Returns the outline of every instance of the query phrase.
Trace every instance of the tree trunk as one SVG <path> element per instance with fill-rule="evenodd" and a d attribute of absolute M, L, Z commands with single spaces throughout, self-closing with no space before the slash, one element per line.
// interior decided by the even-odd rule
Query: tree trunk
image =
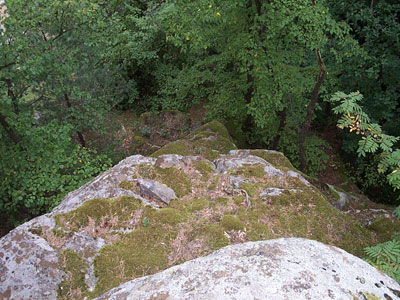
<path fill-rule="evenodd" d="M 280 121 L 279 127 L 277 131 L 277 134 L 274 139 L 272 143 L 272 149 L 276 150 L 278 147 L 280 141 L 281 135 L 280 133 L 282 132 L 285 126 L 286 122 L 286 109 L 284 109 L 284 110 L 277 113 L 278 117 L 279 117 Z"/>
<path fill-rule="evenodd" d="M 11 139 L 15 144 L 19 143 L 20 140 L 18 136 L 7 121 L 5 117 L 1 112 L 0 114 L 0 122 Z"/>
<path fill-rule="evenodd" d="M 76 131 L 78 138 L 78 139 L 80 143 L 83 148 L 86 148 L 86 143 L 83 134 L 78 130 Z M 71 102 L 69 101 L 69 97 L 67 93 L 64 93 L 64 97 L 68 108 L 71 108 L 72 106 Z M 73 120 L 75 120 L 75 117 L 72 117 Z"/>
<path fill-rule="evenodd" d="M 320 51 L 318 49 L 314 49 L 317 58 L 320 69 L 320 72 L 315 85 L 313 91 L 309 105 L 308 105 L 306 117 L 301 129 L 299 136 L 299 149 L 300 171 L 304 171 L 306 166 L 304 144 L 306 136 L 308 135 L 315 107 L 318 100 L 319 91 L 323 81 L 326 74 L 326 67 L 322 58 Z"/>

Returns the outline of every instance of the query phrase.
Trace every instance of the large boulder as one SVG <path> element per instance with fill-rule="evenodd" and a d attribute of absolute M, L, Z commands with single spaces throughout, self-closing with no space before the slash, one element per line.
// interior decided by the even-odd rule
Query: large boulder
<path fill-rule="evenodd" d="M 316 241 L 296 238 L 284 238 L 266 241 L 251 242 L 225 247 L 205 257 L 195 259 L 151 276 L 144 277 L 130 281 L 100 296 L 97 300 L 137 300 L 163 299 L 174 300 L 212 299 L 235 300 L 268 299 L 280 300 L 291 299 L 334 299 L 347 300 L 399 299 L 400 293 L 400 286 L 396 281 L 381 273 L 362 260 L 336 247 L 328 246 Z"/>
<path fill-rule="evenodd" d="M 381 242 L 373 230 L 361 225 L 357 219 L 338 210 L 329 203 L 323 193 L 311 183 L 308 177 L 295 170 L 287 158 L 280 152 L 264 150 L 237 150 L 223 125 L 217 122 L 212 122 L 199 128 L 185 139 L 165 146 L 149 157 L 138 155 L 130 156 L 79 189 L 68 194 L 52 212 L 34 219 L 16 228 L 0 240 L 0 299 L 93 299 L 129 280 L 159 272 L 177 264 L 206 255 L 227 245 L 285 237 L 299 237 L 312 239 L 341 248 L 360 257 L 364 248 Z"/>

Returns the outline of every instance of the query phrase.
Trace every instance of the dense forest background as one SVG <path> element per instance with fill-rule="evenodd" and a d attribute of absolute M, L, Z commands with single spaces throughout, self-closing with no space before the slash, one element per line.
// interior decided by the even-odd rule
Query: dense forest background
<path fill-rule="evenodd" d="M 399 149 L 400 121 L 400 6 L 396 0 L 340 0 L 334 1 L 312 0 L 162 0 L 146 1 L 124 0 L 34 0 L 10 0 L 3 4 L 0 33 L 0 215 L 12 226 L 51 210 L 66 193 L 77 188 L 127 155 L 135 154 L 135 147 L 123 152 L 108 125 L 116 115 L 126 112 L 142 113 L 172 110 L 186 112 L 196 106 L 206 108 L 206 118 L 224 121 L 240 147 L 275 149 L 281 151 L 301 170 L 311 176 L 316 176 L 326 167 L 331 155 L 338 158 L 341 169 L 356 185 L 374 201 L 398 206 L 400 198 L 400 153 Z M 150 134 L 151 128 L 136 125 L 143 135 Z M 99 140 L 109 141 L 105 147 Z"/>

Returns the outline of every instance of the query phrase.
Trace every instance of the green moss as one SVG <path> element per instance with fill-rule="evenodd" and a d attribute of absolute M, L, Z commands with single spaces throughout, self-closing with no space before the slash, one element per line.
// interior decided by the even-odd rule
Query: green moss
<path fill-rule="evenodd" d="M 232 215 L 228 214 L 226 215 L 224 215 L 220 222 L 221 226 L 227 231 L 234 230 L 243 230 L 244 228 L 244 224 L 236 217 Z"/>
<path fill-rule="evenodd" d="M 214 140 L 210 139 L 211 140 L 196 140 L 190 142 L 194 152 L 196 155 L 200 155 L 211 161 L 217 158 L 222 154 L 227 154 L 230 150 L 237 149 L 236 147 L 230 139 L 222 137 L 218 137 Z"/>
<path fill-rule="evenodd" d="M 229 198 L 223 197 L 217 197 L 219 198 L 215 199 L 215 203 L 219 203 L 224 205 L 228 205 L 227 204 L 229 200 Z"/>
<path fill-rule="evenodd" d="M 194 165 L 196 169 L 197 170 L 201 173 L 203 182 L 204 181 L 208 181 L 211 175 L 212 174 L 216 171 L 215 170 L 212 165 L 208 162 L 204 161 L 195 161 Z"/>
<path fill-rule="evenodd" d="M 157 181 L 162 183 L 173 189 L 177 197 L 182 197 L 192 192 L 191 183 L 188 177 L 184 172 L 173 167 L 165 168 L 150 166 L 146 164 L 138 166 L 138 171 L 141 177 Z"/>
<path fill-rule="evenodd" d="M 150 157 L 159 157 L 160 155 L 171 154 L 176 154 L 184 156 L 193 155 L 195 155 L 194 154 L 182 139 L 177 141 L 169 143 L 150 155 Z"/>
<path fill-rule="evenodd" d="M 183 201 L 176 199 L 171 201 L 169 205 L 169 207 L 174 208 L 187 213 L 192 213 L 203 209 L 208 206 L 209 206 L 209 201 L 206 199 L 196 199 L 196 198 L 190 201 Z"/>
<path fill-rule="evenodd" d="M 95 270 L 95 274 L 98 279 L 94 293 L 90 296 L 95 297 L 100 295 L 106 291 L 122 283 L 135 278 L 156 273 L 168 266 L 168 255 L 171 251 L 171 242 L 176 236 L 176 230 L 167 227 L 155 226 L 152 224 L 147 227 L 141 227 L 132 232 L 119 242 L 104 247 L 94 261 Z"/>
<path fill-rule="evenodd" d="M 117 186 L 120 188 L 128 190 L 132 190 L 134 189 L 134 185 L 133 182 L 129 181 L 123 181 Z"/>
<path fill-rule="evenodd" d="M 252 222 L 250 226 L 251 229 L 247 231 L 247 238 L 251 241 L 256 241 L 268 239 L 273 238 L 272 234 L 267 225 L 259 223 L 260 222 Z"/>
<path fill-rule="evenodd" d="M 234 169 L 231 171 L 230 172 L 231 175 L 237 176 L 241 176 L 247 178 L 255 177 L 258 178 L 263 178 L 265 174 L 264 170 L 264 166 L 260 164 L 255 164 L 257 165 L 243 165 L 238 168 Z"/>
<path fill-rule="evenodd" d="M 257 196 L 257 185 L 255 184 L 250 183 L 246 182 L 243 182 L 240 184 L 240 188 L 245 190 L 251 198 Z"/>
<path fill-rule="evenodd" d="M 378 297 L 374 294 L 369 293 L 365 292 L 363 294 L 366 298 L 368 300 L 380 300 L 382 299 Z"/>
<path fill-rule="evenodd" d="M 162 183 L 163 183 L 172 188 L 177 196 L 178 197 L 183 197 L 183 196 L 188 194 L 192 191 L 191 187 L 191 183 L 186 174 L 183 172 L 175 168 L 157 168 L 157 173 L 161 178 Z"/>
<path fill-rule="evenodd" d="M 208 187 L 208 190 L 215 190 L 219 182 L 219 177 L 215 177 L 211 183 Z"/>
<path fill-rule="evenodd" d="M 329 187 L 329 191 L 330 195 L 334 197 L 334 199 L 339 200 L 340 200 L 340 196 L 334 189 L 330 188 Z"/>
<path fill-rule="evenodd" d="M 159 226 L 161 227 L 164 225 L 176 225 L 185 221 L 188 219 L 188 215 L 184 212 L 174 208 L 169 207 L 163 208 L 159 210 L 155 210 L 149 207 L 145 207 L 145 213 L 143 217 L 143 218 L 147 218 L 149 219 L 151 224 L 155 226 Z"/>
<path fill-rule="evenodd" d="M 144 207 L 141 201 L 132 197 L 124 196 L 116 199 L 95 199 L 89 200 L 73 211 L 55 216 L 57 225 L 68 228 L 73 230 L 77 230 L 88 225 L 90 219 L 95 220 L 95 225 L 109 221 L 112 217 L 117 216 L 118 218 L 118 224 L 113 225 L 113 227 L 119 228 L 122 224 L 130 219 L 135 210 Z"/>
<path fill-rule="evenodd" d="M 62 269 L 66 274 L 61 283 L 59 284 L 57 294 L 58 292 L 58 299 L 69 299 L 73 298 L 72 295 L 81 293 L 83 299 L 85 294 L 87 294 L 88 288 L 85 282 L 85 275 L 87 267 L 87 264 L 78 253 L 77 253 L 69 249 L 60 253 L 60 261 L 62 266 Z"/>
<path fill-rule="evenodd" d="M 218 121 L 212 121 L 208 123 L 203 125 L 193 132 L 192 136 L 194 136 L 200 133 L 205 132 L 212 132 L 217 134 L 222 137 L 230 138 L 229 132 L 228 131 L 224 125 Z"/>
<path fill-rule="evenodd" d="M 278 168 L 278 169 L 283 167 L 286 168 L 293 170 L 295 169 L 289 160 L 283 155 L 279 153 L 269 152 L 261 150 L 253 150 L 252 149 L 251 154 L 262 158 L 273 165 Z"/>
<path fill-rule="evenodd" d="M 221 154 L 225 154 L 231 150 L 236 148 L 232 141 L 226 128 L 218 121 L 213 121 L 202 126 L 196 130 L 185 139 L 173 142 L 166 145 L 152 154 L 151 157 L 157 157 L 166 154 L 177 154 L 185 156 L 190 155 L 200 155 L 210 160 L 217 158 Z"/>
<path fill-rule="evenodd" d="M 197 232 L 197 236 L 204 239 L 209 247 L 211 251 L 213 251 L 219 249 L 228 245 L 229 243 L 229 239 L 225 236 L 223 228 L 221 226 L 213 224 L 208 224 L 210 225 L 205 225 L 199 228 Z"/>
<path fill-rule="evenodd" d="M 136 134 L 135 134 L 132 139 L 131 148 L 132 149 L 130 149 L 132 153 L 136 153 L 140 147 L 142 147 L 146 142 L 145 138 L 142 137 Z"/>
<path fill-rule="evenodd" d="M 246 196 L 235 196 L 237 197 L 233 197 L 234 203 L 237 205 L 239 205 L 244 201 L 245 197 Z"/>
<path fill-rule="evenodd" d="M 393 221 L 390 219 L 385 217 L 381 217 L 373 221 L 368 227 L 368 229 L 373 230 L 379 237 L 382 242 L 390 240 L 395 232 L 399 232 L 400 230 L 400 220 L 397 220 Z"/>

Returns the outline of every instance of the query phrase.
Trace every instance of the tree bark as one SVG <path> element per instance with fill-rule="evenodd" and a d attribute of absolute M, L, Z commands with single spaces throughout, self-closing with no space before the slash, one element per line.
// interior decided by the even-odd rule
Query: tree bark
<path fill-rule="evenodd" d="M 278 118 L 279 116 L 280 122 L 279 127 L 276 135 L 272 143 L 272 149 L 276 150 L 278 147 L 280 141 L 281 135 L 280 133 L 282 132 L 285 126 L 286 122 L 286 107 L 285 109 L 277 113 Z"/>
<path fill-rule="evenodd" d="M 316 48 L 314 51 L 317 57 L 318 62 L 320 69 L 319 75 L 318 77 L 312 93 L 311 100 L 308 106 L 307 111 L 306 117 L 301 129 L 299 136 L 299 150 L 300 170 L 303 172 L 306 166 L 304 145 L 305 139 L 309 132 L 310 127 L 316 104 L 318 101 L 319 91 L 324 79 L 326 72 L 326 67 L 322 58 L 320 51 Z"/>
<path fill-rule="evenodd" d="M 0 123 L 4 128 L 8 135 L 15 144 L 18 144 L 20 140 L 20 139 L 16 133 L 12 128 L 8 122 L 7 121 L 5 117 L 1 112 L 0 114 Z"/>
<path fill-rule="evenodd" d="M 78 130 L 76 131 L 78 138 L 78 139 L 80 143 L 83 148 L 86 148 L 86 143 L 83 134 Z M 66 102 L 68 108 L 70 109 L 72 106 L 71 101 L 70 103 L 69 97 L 67 93 L 64 93 L 64 98 Z M 77 118 L 73 117 L 71 118 L 74 120 Z"/>

